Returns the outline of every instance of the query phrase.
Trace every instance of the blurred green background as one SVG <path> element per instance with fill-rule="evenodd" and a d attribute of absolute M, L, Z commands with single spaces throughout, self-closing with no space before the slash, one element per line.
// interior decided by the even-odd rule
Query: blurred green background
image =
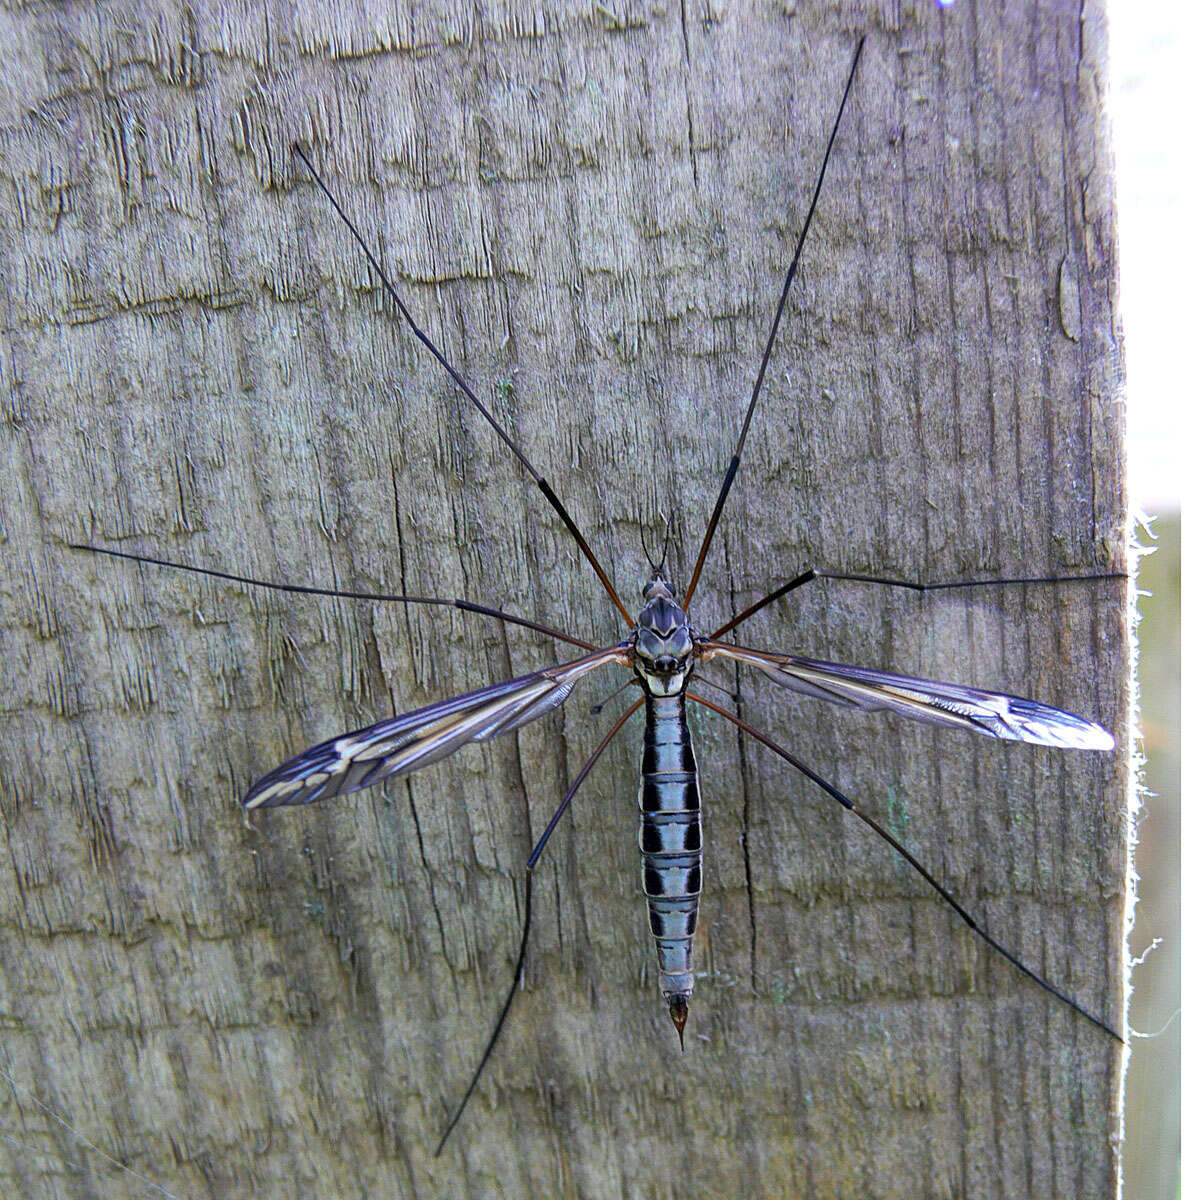
<path fill-rule="evenodd" d="M 1135 867 L 1140 878 L 1136 919 L 1129 946 L 1135 959 L 1144 954 L 1146 959 L 1132 971 L 1131 1029 L 1151 1037 L 1134 1037 L 1126 1088 L 1125 1196 L 1130 1200 L 1173 1200 L 1180 1195 L 1180 870 L 1180 673 L 1181 651 L 1180 618 L 1181 517 L 1177 512 L 1151 521 L 1152 541 L 1143 534 L 1141 541 L 1157 548 L 1142 560 L 1138 590 L 1151 593 L 1139 598 L 1141 725 L 1146 762 L 1140 812 L 1135 815 Z M 1161 944 L 1146 953 L 1157 938 Z"/>
<path fill-rule="evenodd" d="M 1141 563 L 1139 613 L 1141 724 L 1147 761 L 1140 810 L 1134 815 L 1139 899 L 1129 949 L 1136 960 L 1159 938 L 1161 942 L 1132 973 L 1131 1025 L 1137 1032 L 1158 1036 L 1134 1038 L 1126 1089 L 1124 1167 L 1126 1200 L 1175 1200 L 1181 1193 L 1180 1020 L 1180 590 L 1182 493 L 1192 468 L 1186 408 L 1195 392 L 1193 273 L 1180 269 L 1179 248 L 1194 243 L 1195 192 L 1190 180 L 1194 157 L 1179 148 L 1194 143 L 1196 102 L 1194 52 L 1200 41 L 1200 8 L 1183 0 L 1165 0 L 1149 7 L 1141 0 L 1107 0 L 1111 88 L 1106 96 L 1113 122 L 1120 263 L 1120 309 L 1126 348 L 1129 485 L 1133 506 L 1155 516 L 1138 541 L 1158 548 Z"/>

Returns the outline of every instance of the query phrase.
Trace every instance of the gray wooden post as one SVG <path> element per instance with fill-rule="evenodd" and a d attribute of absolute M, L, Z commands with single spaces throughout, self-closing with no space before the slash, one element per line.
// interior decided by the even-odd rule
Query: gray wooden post
<path fill-rule="evenodd" d="M 1120 569 L 1124 562 L 1123 419 L 1101 5 L 907 5 L 864 19 L 859 4 L 228 5 L 35 6 L 6 12 L 0 91 L 2 754 L 0 758 L 0 1192 L 26 1196 L 1113 1196 L 1120 1049 L 986 951 L 897 857 L 791 771 L 709 714 L 694 718 L 707 807 L 699 982 L 684 1057 L 657 992 L 636 870 L 637 733 L 622 734 L 577 799 L 538 876 L 532 955 L 509 1027 L 473 1106 L 441 1160 L 429 1151 L 469 1075 L 513 967 L 523 858 L 609 719 L 588 710 L 618 679 L 607 676 L 546 722 L 389 787 L 320 807 L 243 817 L 238 798 L 255 777 L 307 743 L 568 656 L 569 648 L 463 613 L 285 596 L 72 553 L 77 540 L 290 582 L 455 596 L 498 604 L 607 643 L 622 625 L 541 496 L 385 304 L 377 282 L 288 149 L 300 139 L 382 256 L 414 312 L 550 480 L 632 604 L 647 572 L 640 541 L 672 536 L 667 569 L 685 578 L 725 467 L 858 33 L 869 42 L 743 462 L 692 616 L 707 629 L 807 565 L 925 580 Z M 817 705 L 714 668 L 740 709 L 892 828 L 1019 955 L 1112 1022 L 1123 1015 L 1127 758 L 998 745 Z M 818 582 L 745 624 L 742 642 L 1036 695 L 1125 732 L 1129 664 L 1124 585 L 1079 584 L 933 596 Z"/>

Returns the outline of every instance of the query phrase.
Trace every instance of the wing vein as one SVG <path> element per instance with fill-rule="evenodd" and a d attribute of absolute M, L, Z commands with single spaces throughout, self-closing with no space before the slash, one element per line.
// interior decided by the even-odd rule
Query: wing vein
<path fill-rule="evenodd" d="M 469 741 L 483 741 L 515 730 L 564 703 L 579 679 L 603 665 L 628 663 L 628 647 L 623 644 L 589 654 L 583 658 L 463 694 L 322 742 L 302 752 L 256 781 L 242 801 L 247 809 L 310 803 L 370 786 L 394 775 L 408 773 L 447 757 Z"/>
<path fill-rule="evenodd" d="M 711 640 L 701 643 L 699 660 L 715 657 L 729 658 L 757 668 L 779 685 L 804 695 L 868 711 L 886 710 L 925 723 L 968 730 L 994 738 L 1062 748 L 1112 750 L 1115 740 L 1099 725 L 1061 709 L 1019 697 L 878 670 L 747 649 Z"/>

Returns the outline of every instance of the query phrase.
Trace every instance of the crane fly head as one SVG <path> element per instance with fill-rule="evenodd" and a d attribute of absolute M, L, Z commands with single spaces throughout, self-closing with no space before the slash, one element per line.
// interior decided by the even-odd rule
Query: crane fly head
<path fill-rule="evenodd" d="M 650 694 L 656 696 L 671 696 L 681 693 L 693 666 L 692 656 L 694 648 L 691 628 L 673 589 L 657 570 L 643 590 L 645 605 L 638 619 L 634 632 L 634 666 Z"/>

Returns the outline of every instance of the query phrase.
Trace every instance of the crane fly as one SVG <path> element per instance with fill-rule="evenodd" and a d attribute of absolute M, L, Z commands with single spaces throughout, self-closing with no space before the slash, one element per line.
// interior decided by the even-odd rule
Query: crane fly
<path fill-rule="evenodd" d="M 634 618 L 557 494 L 414 318 L 366 241 L 300 145 L 293 150 L 357 243 L 405 322 L 528 473 L 583 554 L 626 627 L 623 637 L 610 646 L 597 646 L 561 630 L 477 603 L 441 598 L 356 592 L 278 583 L 92 546 L 76 545 L 79 549 L 290 592 L 457 607 L 537 631 L 586 651 L 580 657 L 378 722 L 307 749 L 260 778 L 243 798 L 247 810 L 306 804 L 341 796 L 423 768 L 468 745 L 510 733 L 563 705 L 579 682 L 602 668 L 620 667 L 641 693 L 606 733 L 568 789 L 526 863 L 522 934 L 511 986 L 470 1081 L 436 1148 L 439 1154 L 466 1107 L 500 1035 L 521 979 L 531 930 L 533 870 L 575 794 L 615 735 L 639 709 L 645 721 L 639 798 L 642 880 L 662 995 L 682 1048 L 694 985 L 693 948 L 702 883 L 701 785 L 687 719 L 688 703 L 704 705 L 777 754 L 889 843 L 980 938 L 1033 982 L 1119 1042 L 1121 1035 L 1002 946 L 890 832 L 791 752 L 726 709 L 689 691 L 699 665 L 720 659 L 744 665 L 797 694 L 860 710 L 892 712 L 913 720 L 999 739 L 1066 749 L 1111 751 L 1115 740 L 1098 724 L 1034 700 L 877 670 L 740 647 L 724 636 L 768 605 L 817 578 L 920 590 L 1125 578 L 1120 572 L 978 580 L 935 584 L 807 569 L 707 634 L 692 625 L 688 611 L 738 468 L 792 283 L 811 224 L 866 39 L 858 42 L 741 426 L 688 582 L 681 595 L 664 574 L 665 553 L 642 591 L 642 607 Z"/>

